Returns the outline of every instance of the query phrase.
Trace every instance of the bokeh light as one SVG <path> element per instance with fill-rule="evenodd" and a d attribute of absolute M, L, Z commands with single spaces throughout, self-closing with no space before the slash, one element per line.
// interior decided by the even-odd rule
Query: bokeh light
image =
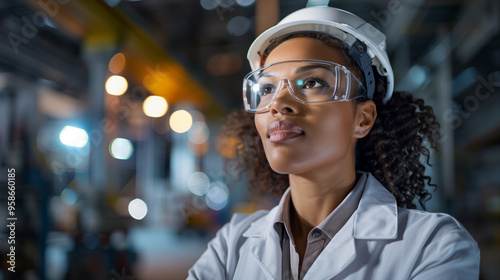
<path fill-rule="evenodd" d="M 210 182 L 209 178 L 205 173 L 201 172 L 193 172 L 195 173 L 191 174 L 188 180 L 188 186 L 191 192 L 196 195 L 201 196 L 206 194 L 210 186 Z"/>
<path fill-rule="evenodd" d="M 61 131 L 59 135 L 60 142 L 68 146 L 76 147 L 80 148 L 85 146 L 88 142 L 89 138 L 87 132 L 83 129 L 71 126 L 65 126 Z"/>
<path fill-rule="evenodd" d="M 129 159 L 133 152 L 133 147 L 131 141 L 127 139 L 121 138 L 116 138 L 111 141 L 109 148 L 111 156 L 117 159 L 121 160 L 125 160 Z"/>
<path fill-rule="evenodd" d="M 171 128 L 174 132 L 181 133 L 187 132 L 191 127 L 193 123 L 193 120 L 191 115 L 188 111 L 184 110 L 180 110 L 173 112 L 169 120 L 169 124 Z"/>
<path fill-rule="evenodd" d="M 146 115 L 150 117 L 157 118 L 162 117 L 167 112 L 168 108 L 168 104 L 166 100 L 162 97 L 160 96 L 153 95 L 146 98 L 143 104 L 143 110 Z"/>
<path fill-rule="evenodd" d="M 242 146 L 241 141 L 233 137 L 230 137 L 219 135 L 216 140 L 215 147 L 218 153 L 224 157 L 230 159 L 234 159 L 236 156 L 236 151 Z"/>
<path fill-rule="evenodd" d="M 205 122 L 196 121 L 198 122 L 194 122 L 192 126 L 188 132 L 188 137 L 191 142 L 195 144 L 202 144 L 206 142 L 208 140 L 209 136 L 209 129 Z"/>
<path fill-rule="evenodd" d="M 227 186 L 223 183 L 219 181 L 212 183 L 211 186 L 206 195 L 206 202 L 208 207 L 214 210 L 218 211 L 222 209 L 227 205 L 228 201 L 228 195 Z"/>
<path fill-rule="evenodd" d="M 126 79 L 123 77 L 118 75 L 114 75 L 109 77 L 107 81 L 106 80 L 105 88 L 108 94 L 117 96 L 121 95 L 125 93 L 128 87 L 128 83 Z"/>
<path fill-rule="evenodd" d="M 429 76 L 428 71 L 425 67 L 418 65 L 414 65 L 409 71 L 409 77 L 411 77 L 413 83 L 411 83 L 415 86 L 415 90 L 416 89 L 422 85 L 428 80 Z"/>
<path fill-rule="evenodd" d="M 235 36 L 240 36 L 246 33 L 250 28 L 251 24 L 249 19 L 245 17 L 241 16 L 237 16 L 233 18 L 227 23 L 227 31 L 231 34 Z"/>
<path fill-rule="evenodd" d="M 236 3 L 241 6 L 244 7 L 250 6 L 251 5 L 255 3 L 255 0 L 236 0 Z"/>
<path fill-rule="evenodd" d="M 61 193 L 61 200 L 68 205 L 74 205 L 76 202 L 78 198 L 78 195 L 75 190 L 69 188 L 65 188 Z"/>
<path fill-rule="evenodd" d="M 115 250 L 120 251 L 125 250 L 127 247 L 127 238 L 125 234 L 122 230 L 114 230 L 110 235 L 109 240 L 110 244 Z"/>
<path fill-rule="evenodd" d="M 209 146 L 208 142 L 207 142 L 200 144 L 193 144 L 192 142 L 188 142 L 188 148 L 192 155 L 193 155 L 196 157 L 201 157 L 206 154 L 209 150 Z"/>
<path fill-rule="evenodd" d="M 323 6 L 328 6 L 329 0 L 308 0 L 306 6 L 306 7 Z"/>
<path fill-rule="evenodd" d="M 200 0 L 200 5 L 206 10 L 212 10 L 216 8 L 221 2 L 221 0 Z"/>
<path fill-rule="evenodd" d="M 108 67 L 109 71 L 115 74 L 117 74 L 121 72 L 124 68 L 126 63 L 126 59 L 124 54 L 122 53 L 116 53 L 111 59 Z"/>
<path fill-rule="evenodd" d="M 146 203 L 142 200 L 138 198 L 136 198 L 129 203 L 128 208 L 129 213 L 131 217 L 137 220 L 141 220 L 146 216 L 148 209 Z"/>

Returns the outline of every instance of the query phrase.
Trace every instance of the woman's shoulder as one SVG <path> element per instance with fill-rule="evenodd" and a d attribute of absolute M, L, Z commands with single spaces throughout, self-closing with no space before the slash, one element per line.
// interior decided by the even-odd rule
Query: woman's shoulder
<path fill-rule="evenodd" d="M 405 257 L 410 259 L 413 251 L 414 266 L 411 271 L 411 278 L 418 276 L 424 279 L 441 279 L 446 275 L 449 277 L 454 274 L 454 279 L 477 279 L 479 268 L 480 252 L 477 243 L 462 224 L 455 218 L 449 214 L 428 212 L 420 210 L 406 209 L 398 208 L 398 230 L 399 234 L 394 243 L 399 248 L 398 244 L 406 248 L 412 248 L 411 252 L 405 251 Z"/>
<path fill-rule="evenodd" d="M 399 226 L 407 233 L 418 233 L 420 236 L 430 238 L 455 236 L 453 237 L 476 244 L 476 242 L 463 225 L 454 217 L 448 214 L 444 213 L 427 212 L 427 211 L 413 209 L 399 208 L 398 210 Z"/>
<path fill-rule="evenodd" d="M 447 225 L 452 227 L 456 227 L 460 229 L 465 229 L 462 225 L 456 218 L 451 215 L 446 213 L 436 212 L 430 212 L 423 210 L 416 209 L 398 208 L 398 214 L 399 218 L 407 220 L 410 225 L 414 224 L 423 225 L 438 225 L 442 226 Z"/>

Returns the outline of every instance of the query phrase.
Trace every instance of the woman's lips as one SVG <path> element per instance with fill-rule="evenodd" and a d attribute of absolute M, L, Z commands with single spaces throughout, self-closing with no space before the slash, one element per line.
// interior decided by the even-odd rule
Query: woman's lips
<path fill-rule="evenodd" d="M 291 122 L 285 121 L 274 121 L 268 128 L 267 133 L 269 137 L 269 141 L 273 143 L 277 143 L 296 138 L 304 134 L 303 130 L 299 127 Z"/>

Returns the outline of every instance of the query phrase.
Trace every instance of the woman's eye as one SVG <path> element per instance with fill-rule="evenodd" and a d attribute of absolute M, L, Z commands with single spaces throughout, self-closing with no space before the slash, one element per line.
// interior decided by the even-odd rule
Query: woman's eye
<path fill-rule="evenodd" d="M 263 85 L 262 88 L 261 95 L 267 95 L 273 93 L 274 89 L 275 88 L 271 85 Z"/>
<path fill-rule="evenodd" d="M 325 85 L 325 84 L 317 80 L 309 80 L 304 83 L 303 88 L 312 89 L 310 88 L 324 87 Z"/>

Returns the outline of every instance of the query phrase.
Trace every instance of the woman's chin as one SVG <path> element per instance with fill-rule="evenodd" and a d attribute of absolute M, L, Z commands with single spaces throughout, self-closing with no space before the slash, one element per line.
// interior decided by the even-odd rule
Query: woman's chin
<path fill-rule="evenodd" d="M 278 162 L 280 163 L 272 162 L 274 163 L 270 163 L 270 166 L 273 171 L 279 174 L 285 175 L 294 174 L 300 174 L 302 168 L 300 168 L 296 166 L 291 165 L 290 162 Z"/>
<path fill-rule="evenodd" d="M 271 167 L 272 170 L 277 173 L 283 175 L 289 175 L 290 173 L 285 170 L 277 169 Z"/>

